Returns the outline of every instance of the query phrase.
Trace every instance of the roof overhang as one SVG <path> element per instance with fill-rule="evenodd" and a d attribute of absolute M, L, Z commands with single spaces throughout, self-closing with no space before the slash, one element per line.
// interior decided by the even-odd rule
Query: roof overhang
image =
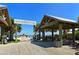
<path fill-rule="evenodd" d="M 59 29 L 59 24 L 61 24 L 63 28 L 61 29 L 70 29 L 74 27 L 75 28 L 79 28 L 79 25 L 76 21 L 72 20 L 59 17 L 47 15 L 45 15 L 42 20 L 40 24 L 39 29 Z"/>

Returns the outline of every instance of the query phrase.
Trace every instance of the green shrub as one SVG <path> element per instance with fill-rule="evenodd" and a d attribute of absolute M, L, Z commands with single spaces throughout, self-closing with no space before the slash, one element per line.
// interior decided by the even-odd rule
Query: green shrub
<path fill-rule="evenodd" d="M 3 18 L 1 15 L 0 18 Z"/>

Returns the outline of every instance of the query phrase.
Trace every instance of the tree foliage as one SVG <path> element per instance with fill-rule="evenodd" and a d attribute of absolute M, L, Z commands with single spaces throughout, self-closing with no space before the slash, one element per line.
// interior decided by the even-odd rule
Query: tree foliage
<path fill-rule="evenodd" d="M 11 26 L 9 27 L 9 31 L 10 29 L 12 33 L 21 32 L 22 28 L 21 29 L 21 24 L 16 24 L 14 23 L 14 19 L 12 18 L 10 18 L 11 22 Z"/>

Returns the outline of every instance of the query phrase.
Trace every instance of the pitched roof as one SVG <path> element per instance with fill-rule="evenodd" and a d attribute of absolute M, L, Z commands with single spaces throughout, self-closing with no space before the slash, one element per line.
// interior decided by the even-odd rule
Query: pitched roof
<path fill-rule="evenodd" d="M 59 17 L 50 15 L 48 15 L 46 16 L 52 17 L 58 19 L 62 21 L 65 21 L 77 23 L 78 22 L 70 19 L 68 19 Z"/>

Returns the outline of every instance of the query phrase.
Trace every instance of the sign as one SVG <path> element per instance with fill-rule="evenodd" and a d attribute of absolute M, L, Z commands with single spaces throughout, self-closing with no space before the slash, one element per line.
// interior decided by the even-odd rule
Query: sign
<path fill-rule="evenodd" d="M 23 24 L 32 25 L 36 25 L 36 21 L 26 20 L 14 19 L 14 23 L 17 24 Z"/>

